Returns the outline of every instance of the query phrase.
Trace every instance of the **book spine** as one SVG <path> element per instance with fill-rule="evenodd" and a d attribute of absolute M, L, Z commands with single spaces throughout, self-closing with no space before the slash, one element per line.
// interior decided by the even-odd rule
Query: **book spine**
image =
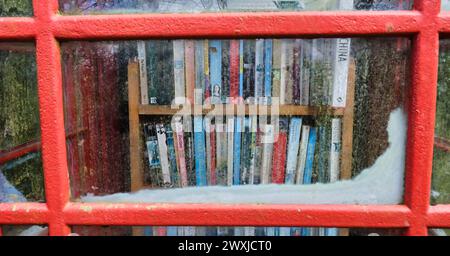
<path fill-rule="evenodd" d="M 187 170 L 188 184 L 190 186 L 195 186 L 196 184 L 195 166 L 194 159 L 194 152 L 192 128 L 193 128 L 192 121 L 192 117 L 190 116 L 186 116 L 183 120 L 183 126 L 185 143 L 186 161 Z"/>
<path fill-rule="evenodd" d="M 279 132 L 278 137 L 275 142 L 273 148 L 273 154 L 272 177 L 272 183 L 279 184 L 283 184 L 285 180 L 285 166 L 286 160 L 287 144 L 287 140 L 288 126 L 289 126 L 287 118 L 280 118 L 279 121 Z"/>
<path fill-rule="evenodd" d="M 181 117 L 175 117 L 175 126 L 176 148 L 178 162 L 179 170 L 180 175 L 181 187 L 187 187 L 188 185 L 187 171 L 186 160 L 185 151 L 184 138 L 183 127 L 181 119 Z"/>
<path fill-rule="evenodd" d="M 186 95 L 185 92 L 186 91 L 185 84 L 185 51 L 184 40 L 173 40 L 173 50 L 174 66 L 173 64 L 174 72 L 175 97 L 175 104 L 185 104 L 184 100 Z"/>
<path fill-rule="evenodd" d="M 196 55 L 196 48 L 195 41 L 191 40 L 186 40 L 184 45 L 185 49 L 185 80 L 186 94 L 186 98 L 190 104 L 194 104 L 194 98 L 196 86 L 196 79 L 198 79 L 196 76 Z M 201 81 L 200 84 L 201 86 Z"/>
<path fill-rule="evenodd" d="M 351 38 L 339 38 L 337 39 L 333 39 L 335 43 L 334 71 L 333 83 L 332 99 L 332 107 L 345 107 L 346 102 L 348 79 L 348 72 L 349 66 Z"/>
<path fill-rule="evenodd" d="M 306 162 L 303 180 L 303 184 L 311 184 L 312 182 L 313 165 L 314 161 L 315 146 L 316 144 L 317 131 L 315 127 L 311 127 L 308 142 L 308 144 Z"/>
<path fill-rule="evenodd" d="M 321 183 L 327 183 L 328 181 L 328 169 L 329 151 L 328 151 L 330 143 L 328 139 L 327 138 L 328 129 L 326 125 L 325 125 L 318 127 L 318 160 L 318 181 Z"/>
<path fill-rule="evenodd" d="M 253 174 L 254 184 L 260 184 L 261 182 L 261 175 L 262 159 L 263 149 L 262 144 L 263 146 L 262 139 L 262 131 L 261 127 L 263 127 L 258 123 L 256 134 L 255 143 L 255 154 L 253 159 L 254 161 L 254 166 L 253 164 L 254 169 Z"/>
<path fill-rule="evenodd" d="M 159 185 L 158 178 L 158 177 L 161 172 L 161 164 L 159 151 L 158 144 L 158 140 L 156 130 L 152 125 L 146 125 L 144 129 L 148 132 L 144 132 L 149 135 L 147 136 L 146 134 L 146 142 L 147 152 L 149 163 L 150 179 L 155 185 Z"/>
<path fill-rule="evenodd" d="M 234 135 L 235 127 L 235 118 L 233 117 L 228 117 L 227 120 L 227 144 L 228 148 L 227 161 L 227 186 L 229 186 L 233 185 L 233 175 L 234 155 L 234 139 L 235 133 Z"/>
<path fill-rule="evenodd" d="M 166 127 L 167 143 L 169 160 L 171 177 L 171 182 L 173 187 L 180 187 L 180 179 L 177 166 L 176 154 L 175 151 L 174 136 L 173 132 L 169 125 Z"/>
<path fill-rule="evenodd" d="M 256 167 L 257 155 L 257 149 L 256 145 L 257 135 L 257 121 L 258 121 L 256 116 L 252 116 L 251 118 L 250 116 L 250 126 L 251 136 L 250 145 L 249 147 L 251 152 L 250 159 L 250 166 L 249 179 L 248 184 L 255 184 L 255 176 L 257 165 Z"/>
<path fill-rule="evenodd" d="M 301 55 L 300 53 L 301 61 L 301 82 L 300 91 L 301 89 L 300 96 L 300 105 L 308 106 L 310 103 L 310 94 L 311 72 L 312 58 L 311 60 L 312 54 L 312 40 L 302 40 Z"/>
<path fill-rule="evenodd" d="M 178 233 L 178 229 L 177 227 L 169 226 L 168 228 L 167 226 L 166 236 L 167 236 L 171 237 L 172 236 L 175 237 L 173 236 L 177 236 L 179 235 Z"/>
<path fill-rule="evenodd" d="M 251 152 L 250 143 L 251 139 L 250 118 L 245 116 L 244 121 L 244 129 L 242 146 L 241 157 L 242 161 L 241 166 L 242 170 L 241 177 L 241 183 L 244 184 L 249 184 L 249 178 L 251 162 Z"/>
<path fill-rule="evenodd" d="M 138 41 L 137 43 L 138 57 L 139 66 L 140 84 L 141 100 L 141 104 L 146 105 L 150 104 L 149 103 L 148 87 L 147 66 L 146 49 L 146 45 L 145 41 Z"/>
<path fill-rule="evenodd" d="M 228 151 L 227 142 L 226 121 L 221 117 L 216 117 L 216 159 L 217 157 L 216 166 L 216 175 L 217 181 L 216 181 L 218 185 L 227 185 L 227 168 L 228 160 L 227 155 Z"/>
<path fill-rule="evenodd" d="M 253 40 L 245 40 L 244 43 L 244 92 L 243 96 L 246 103 L 249 104 L 253 103 L 254 97 L 254 88 L 255 82 L 254 83 L 255 74 L 254 76 L 255 70 L 255 41 Z"/>
<path fill-rule="evenodd" d="M 295 179 L 295 175 L 297 164 L 299 149 L 300 137 L 302 122 L 302 118 L 295 117 L 291 119 L 289 134 L 289 137 L 287 157 L 286 171 L 285 184 L 294 184 Z"/>
<path fill-rule="evenodd" d="M 209 56 L 210 54 L 210 72 L 211 94 L 211 104 L 221 104 L 222 102 L 222 46 L 222 42 L 218 40 L 211 40 L 210 43 Z"/>
<path fill-rule="evenodd" d="M 228 40 L 223 40 L 221 41 L 222 45 L 222 76 L 221 74 L 222 82 L 222 87 L 221 94 L 222 96 L 221 101 L 223 104 L 227 104 L 231 102 L 229 102 L 230 92 L 230 41 Z"/>
<path fill-rule="evenodd" d="M 271 104 L 272 90 L 272 73 L 273 43 L 272 39 L 265 39 L 264 44 L 265 49 L 264 50 L 264 67 L 265 71 L 264 80 L 264 98 L 265 96 L 264 103 L 267 104 Z"/>
<path fill-rule="evenodd" d="M 237 118 L 236 116 L 236 122 L 234 136 L 234 155 L 233 174 L 233 185 L 240 185 L 241 169 L 241 141 L 243 121 L 242 117 L 238 116 Z"/>
<path fill-rule="evenodd" d="M 300 147 L 298 160 L 299 162 L 297 167 L 296 180 L 296 184 L 303 184 L 303 180 L 306 162 L 306 158 L 308 145 L 310 129 L 310 126 L 303 125 L 302 129 L 302 133 Z"/>
<path fill-rule="evenodd" d="M 254 91 L 255 103 L 260 103 L 263 96 L 264 76 L 264 39 L 256 39 L 255 54 L 255 87 Z"/>
<path fill-rule="evenodd" d="M 204 100 L 206 100 L 210 98 L 211 96 L 211 89 L 210 74 L 210 70 L 209 65 L 210 67 L 210 62 L 209 57 L 210 59 L 209 48 L 209 42 L 208 40 L 204 40 L 203 43 L 203 48 L 204 57 L 203 59 L 205 83 L 204 84 Z"/>
<path fill-rule="evenodd" d="M 197 186 L 207 186 L 206 171 L 206 163 L 205 140 L 205 136 L 203 128 L 203 121 L 201 116 L 194 116 L 194 144 L 195 160 L 196 180 Z"/>
<path fill-rule="evenodd" d="M 229 52 L 230 58 L 230 63 L 229 67 L 230 71 L 229 77 L 230 83 L 230 99 L 231 97 L 232 102 L 236 103 L 239 96 L 240 82 L 240 59 L 239 55 L 240 49 L 240 40 L 231 40 L 230 43 L 230 54 Z"/>
<path fill-rule="evenodd" d="M 281 40 L 277 39 L 273 39 L 273 45 L 272 76 L 272 97 L 276 97 L 279 98 L 280 96 L 280 86 L 281 80 L 280 82 L 281 76 Z"/>
<path fill-rule="evenodd" d="M 261 173 L 261 184 L 269 184 L 271 180 L 271 172 L 273 148 L 274 134 L 274 126 L 270 124 L 265 124 L 267 125 L 264 125 L 262 142 L 263 146 L 262 160 Z"/>
<path fill-rule="evenodd" d="M 244 91 L 244 40 L 239 40 L 239 92 L 238 96 L 239 98 L 238 103 L 243 103 Z"/>
<path fill-rule="evenodd" d="M 205 73 L 204 68 L 205 70 L 204 51 L 204 42 L 202 41 L 199 41 L 195 42 L 195 74 L 194 96 L 193 103 L 197 105 L 202 105 L 203 103 L 203 93 L 205 86 Z M 192 72 L 194 73 L 194 69 Z"/>
<path fill-rule="evenodd" d="M 154 40 L 149 40 L 148 43 L 147 53 L 148 59 L 147 64 L 148 62 L 148 72 L 147 72 L 149 80 L 148 90 L 149 96 L 148 94 L 150 104 L 158 104 L 158 89 L 157 91 L 158 80 L 157 78 L 160 67 L 158 67 L 157 62 L 160 48 L 160 44 L 159 42 Z"/>
<path fill-rule="evenodd" d="M 216 140 L 215 125 L 212 125 L 211 123 L 210 141 L 211 145 L 210 146 L 211 150 L 210 175 L 210 183 L 211 185 L 215 185 L 217 184 L 217 180 L 216 173 L 217 173 L 216 166 Z"/>
<path fill-rule="evenodd" d="M 171 178 L 169 162 L 168 154 L 168 150 L 166 142 L 166 131 L 163 124 L 157 124 L 156 127 L 157 131 L 158 145 L 161 164 L 163 183 L 164 186 L 170 186 L 171 184 Z"/>
<path fill-rule="evenodd" d="M 301 78 L 300 80 L 301 74 L 301 60 L 300 56 L 301 50 L 301 44 L 302 40 L 298 39 L 297 38 L 294 42 L 293 49 L 293 69 L 292 73 L 293 87 L 293 104 L 300 104 L 300 98 Z"/>
<path fill-rule="evenodd" d="M 293 43 L 292 39 L 282 39 L 281 44 L 281 66 L 280 89 L 280 104 L 292 104 L 293 80 L 292 82 L 293 56 Z"/>
<path fill-rule="evenodd" d="M 339 180 L 340 171 L 339 166 L 339 162 L 341 150 L 341 119 L 337 118 L 333 118 L 331 122 L 331 139 L 329 163 L 329 172 L 330 182 L 335 182 Z"/>
<path fill-rule="evenodd" d="M 212 170 L 211 161 L 212 157 L 211 152 L 211 118 L 209 117 L 204 117 L 205 128 L 206 152 L 206 163 L 207 177 L 207 181 L 210 186 L 211 182 L 211 175 L 213 168 Z"/>

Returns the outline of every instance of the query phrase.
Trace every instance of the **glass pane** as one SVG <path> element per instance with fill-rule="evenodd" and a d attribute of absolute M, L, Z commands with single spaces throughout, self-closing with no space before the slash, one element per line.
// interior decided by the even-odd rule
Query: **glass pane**
<path fill-rule="evenodd" d="M 178 226 L 166 227 L 162 226 L 154 227 L 146 227 L 106 226 L 76 226 L 72 227 L 72 233 L 81 236 L 268 236 L 272 237 L 277 236 L 401 236 L 404 232 L 400 229 L 378 229 L 356 228 L 347 229 L 347 228 L 317 228 L 287 227 L 210 227 Z"/>
<path fill-rule="evenodd" d="M 67 14 L 88 14 L 121 13 L 138 13 L 142 12 L 151 13 L 174 13 L 197 12 L 221 12 L 244 11 L 315 11 L 338 10 L 408 10 L 412 8 L 413 0 L 282 0 L 278 1 L 268 0 L 59 0 L 61 11 Z"/>
<path fill-rule="evenodd" d="M 48 236 L 48 229 L 46 226 L 42 226 L 36 225 L 32 226 L 28 225 L 29 226 L 21 225 L 2 225 L 4 226 L 0 226 L 0 236 Z"/>
<path fill-rule="evenodd" d="M 431 228 L 433 229 L 429 229 L 428 234 L 430 236 L 450 236 L 450 229 L 440 228 Z"/>
<path fill-rule="evenodd" d="M 115 42 L 62 42 L 64 70 L 64 92 L 68 158 L 73 199 L 89 194 L 99 196 L 114 193 L 142 190 L 139 194 L 107 197 L 82 197 L 86 201 L 142 202 L 253 203 L 397 204 L 402 203 L 406 129 L 406 114 L 403 107 L 408 89 L 410 41 L 404 38 L 346 39 L 166 40 Z M 352 181 L 338 181 L 354 177 Z"/>
<path fill-rule="evenodd" d="M 441 10 L 444 11 L 449 11 L 450 9 L 450 1 L 448 0 L 441 0 Z"/>
<path fill-rule="evenodd" d="M 36 73 L 35 46 L 30 43 L 0 43 L 0 202 L 44 201 L 44 188 L 42 163 L 40 149 L 40 134 L 38 100 Z"/>
<path fill-rule="evenodd" d="M 433 204 L 445 204 L 450 203 L 450 111 L 449 113 L 450 105 L 450 40 L 444 39 L 440 43 L 439 73 L 436 118 L 434 155 L 433 166 L 432 201 Z"/>
<path fill-rule="evenodd" d="M 32 16 L 33 14 L 32 0 L 1 0 L 0 3 L 0 17 L 17 16 Z"/>

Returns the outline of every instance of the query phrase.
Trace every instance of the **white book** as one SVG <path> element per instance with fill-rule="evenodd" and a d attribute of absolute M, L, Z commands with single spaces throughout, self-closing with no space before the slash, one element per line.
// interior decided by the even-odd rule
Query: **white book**
<path fill-rule="evenodd" d="M 263 129 L 263 136 L 262 140 L 263 146 L 262 165 L 261 170 L 261 184 L 268 184 L 271 182 L 270 173 L 271 175 L 272 157 L 273 152 L 274 134 L 274 126 L 272 125 L 266 124 L 264 128 Z"/>
<path fill-rule="evenodd" d="M 234 129 L 235 119 L 234 117 L 230 117 L 228 118 L 227 119 L 227 144 L 228 148 L 227 163 L 227 186 L 232 186 L 233 184 L 233 167 L 234 161 L 233 163 L 234 151 Z"/>
<path fill-rule="evenodd" d="M 339 164 L 341 149 L 341 119 L 339 118 L 333 118 L 331 124 L 331 139 L 329 165 L 329 172 L 330 182 L 335 182 L 339 180 L 340 172 Z"/>
<path fill-rule="evenodd" d="M 307 149 L 309 137 L 310 130 L 310 126 L 304 125 L 302 128 L 302 134 L 301 138 L 299 156 L 297 169 L 296 174 L 296 184 L 303 184 L 304 168 L 305 170 L 306 161 Z"/>
<path fill-rule="evenodd" d="M 255 54 L 255 92 L 254 97 L 255 95 L 255 101 L 257 104 L 261 103 L 263 97 L 264 79 L 265 72 L 264 71 L 264 39 L 256 39 Z"/>
<path fill-rule="evenodd" d="M 146 56 L 146 46 L 145 41 L 141 41 L 143 40 L 137 42 L 138 58 L 139 66 L 140 84 L 141 100 L 141 104 L 145 105 L 149 105 L 148 86 L 148 77 L 147 73 Z"/>
<path fill-rule="evenodd" d="M 253 227 L 245 227 L 244 230 L 244 236 L 255 236 L 255 228 Z"/>
<path fill-rule="evenodd" d="M 289 227 L 280 227 L 280 236 L 290 236 L 291 234 L 291 228 Z"/>
<path fill-rule="evenodd" d="M 157 133 L 158 145 L 160 156 L 161 167 L 162 171 L 163 181 L 164 185 L 170 185 L 171 183 L 171 179 L 169 162 L 168 157 L 168 150 L 166 142 L 166 131 L 163 124 L 158 124 L 156 125 Z"/>
<path fill-rule="evenodd" d="M 287 156 L 285 184 L 295 184 L 295 174 L 297 166 L 298 158 L 300 143 L 301 130 L 302 124 L 302 119 L 297 117 L 292 117 L 290 123 L 289 131 L 288 148 Z"/>
<path fill-rule="evenodd" d="M 184 40 L 173 40 L 173 47 L 174 69 L 174 75 L 175 95 L 175 99 L 174 104 L 185 104 L 185 95 L 186 97 L 185 90 L 186 92 L 185 85 L 185 51 Z"/>

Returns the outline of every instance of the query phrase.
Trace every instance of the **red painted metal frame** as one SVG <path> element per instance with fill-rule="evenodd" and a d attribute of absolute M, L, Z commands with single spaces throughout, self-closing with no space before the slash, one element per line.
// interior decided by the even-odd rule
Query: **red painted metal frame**
<path fill-rule="evenodd" d="M 450 13 L 440 13 L 440 0 L 415 0 L 415 8 L 411 11 L 364 12 L 344 12 L 187 14 L 110 15 L 98 16 L 58 16 L 58 0 L 33 0 L 35 18 L 0 18 L 0 40 L 36 40 L 43 156 L 46 194 L 46 203 L 0 204 L 0 224 L 49 224 L 50 235 L 68 235 L 70 225 L 204 225 L 304 226 L 405 228 L 408 235 L 427 235 L 427 227 L 450 227 L 450 205 L 430 206 L 430 195 L 437 82 L 439 35 L 450 34 Z M 63 112 L 63 101 L 60 52 L 58 40 L 158 38 L 243 37 L 269 36 L 274 37 L 304 36 L 410 36 L 413 40 L 412 73 L 412 87 L 410 95 L 405 194 L 405 205 L 394 206 L 366 206 L 344 205 L 329 206 L 311 205 L 209 205 L 173 204 L 82 204 L 69 202 L 69 185 Z"/>

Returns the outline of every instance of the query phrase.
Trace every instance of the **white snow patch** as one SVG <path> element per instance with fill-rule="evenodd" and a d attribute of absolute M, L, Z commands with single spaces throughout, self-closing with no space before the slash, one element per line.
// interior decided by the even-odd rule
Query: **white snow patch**
<path fill-rule="evenodd" d="M 226 187 L 217 186 L 203 187 L 194 187 L 174 189 L 142 190 L 134 193 L 122 193 L 105 196 L 88 196 L 81 198 L 81 202 L 129 203 L 211 203 L 234 204 L 346 204 L 400 204 L 402 200 L 404 182 L 405 150 L 407 126 L 406 115 L 402 109 L 398 108 L 391 113 L 387 129 L 388 133 L 389 147 L 376 161 L 371 167 L 364 170 L 356 177 L 351 180 L 337 182 L 330 184 L 292 185 L 249 185 Z"/>

